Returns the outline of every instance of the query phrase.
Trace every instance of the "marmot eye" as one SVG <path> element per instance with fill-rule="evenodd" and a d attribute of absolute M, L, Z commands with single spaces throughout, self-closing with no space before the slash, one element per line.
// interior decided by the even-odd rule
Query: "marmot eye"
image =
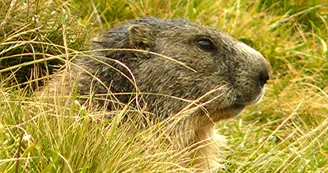
<path fill-rule="evenodd" d="M 211 40 L 207 39 L 199 39 L 201 40 L 197 40 L 196 43 L 198 47 L 205 51 L 210 52 L 215 51 L 216 49 L 216 48 L 214 44 Z"/>

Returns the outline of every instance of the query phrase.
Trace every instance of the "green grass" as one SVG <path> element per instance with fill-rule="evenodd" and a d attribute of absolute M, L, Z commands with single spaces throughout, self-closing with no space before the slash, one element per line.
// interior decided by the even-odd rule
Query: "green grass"
<path fill-rule="evenodd" d="M 185 18 L 197 23 L 214 27 L 229 33 L 260 51 L 270 62 L 272 70 L 272 77 L 267 86 L 265 97 L 260 104 L 249 107 L 240 117 L 218 123 L 219 133 L 227 136 L 229 143 L 225 163 L 227 167 L 226 172 L 328 172 L 328 53 L 327 49 L 328 27 L 328 3 L 324 0 L 305 1 L 287 0 L 279 1 L 259 0 L 251 2 L 229 0 L 225 1 L 197 0 L 184 1 L 136 0 L 131 1 L 111 0 L 78 1 L 74 0 L 43 0 L 17 1 L 2 0 L 0 4 L 0 81 L 0 172 L 167 172 L 191 172 L 185 168 L 179 167 L 179 163 L 183 162 L 181 153 L 174 153 L 171 148 L 158 140 L 158 127 L 140 132 L 131 132 L 129 124 L 118 126 L 127 109 L 120 111 L 121 117 L 110 121 L 77 103 L 64 107 L 57 104 L 48 105 L 38 100 L 31 91 L 47 79 L 49 74 L 56 72 L 65 61 L 88 48 L 90 39 L 106 29 L 122 22 L 127 19 L 148 15 L 166 18 Z"/>

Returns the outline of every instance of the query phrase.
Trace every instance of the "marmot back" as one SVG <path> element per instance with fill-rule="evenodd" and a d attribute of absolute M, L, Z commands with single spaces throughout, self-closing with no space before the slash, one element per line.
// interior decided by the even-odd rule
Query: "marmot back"
<path fill-rule="evenodd" d="M 60 81 L 64 81 L 64 88 L 69 89 L 74 86 L 73 83 L 77 83 L 78 93 L 82 95 L 100 95 L 100 98 L 107 98 L 115 96 L 114 101 L 126 103 L 133 103 L 137 106 L 145 107 L 148 111 L 154 113 L 152 118 L 163 119 L 175 115 L 187 106 L 191 108 L 188 127 L 192 126 L 193 133 L 183 138 L 190 141 L 184 145 L 204 140 L 205 136 L 212 137 L 213 122 L 236 116 L 248 105 L 258 102 L 264 94 L 264 86 L 269 78 L 269 65 L 260 53 L 227 34 L 211 28 L 194 24 L 185 20 L 166 20 L 150 17 L 131 21 L 110 30 L 102 35 L 99 40 L 94 42 L 93 53 L 89 56 L 77 57 L 70 69 L 69 73 L 59 73 L 48 86 L 52 91 L 58 90 Z M 119 105 L 112 101 L 105 106 L 110 110 Z M 98 101 L 97 104 L 104 106 L 104 101 Z M 208 151 L 202 153 L 207 157 Z M 216 151 L 208 150 L 214 153 Z"/>

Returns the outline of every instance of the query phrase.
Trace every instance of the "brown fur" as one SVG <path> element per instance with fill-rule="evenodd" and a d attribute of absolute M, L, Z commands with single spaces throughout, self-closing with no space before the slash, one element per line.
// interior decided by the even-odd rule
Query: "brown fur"
<path fill-rule="evenodd" d="M 63 94 L 77 85 L 79 94 L 84 95 L 92 95 L 92 101 L 98 105 L 104 106 L 111 111 L 121 107 L 120 103 L 128 103 L 139 109 L 145 109 L 153 114 L 149 117 L 150 121 L 156 122 L 177 116 L 179 120 L 167 125 L 167 133 L 172 139 L 172 144 L 180 150 L 191 146 L 195 148 L 197 158 L 194 164 L 204 171 L 216 170 L 221 167 L 220 162 L 222 155 L 219 149 L 223 144 L 224 139 L 215 133 L 215 122 L 238 115 L 246 106 L 258 102 L 264 93 L 264 85 L 269 77 L 269 65 L 260 53 L 240 42 L 229 35 L 214 29 L 194 24 L 184 20 L 164 20 L 150 17 L 134 20 L 110 30 L 102 35 L 95 43 L 93 54 L 78 57 L 73 64 L 68 66 L 67 70 L 57 74 L 43 92 L 44 95 Z M 107 102 L 95 99 L 111 98 Z M 131 93 L 126 95 L 114 95 L 118 93 Z"/>

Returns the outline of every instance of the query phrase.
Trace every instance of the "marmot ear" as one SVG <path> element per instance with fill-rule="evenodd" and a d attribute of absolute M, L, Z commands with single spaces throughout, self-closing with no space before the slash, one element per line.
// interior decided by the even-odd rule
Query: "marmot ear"
<path fill-rule="evenodd" d="M 152 27 L 148 25 L 144 24 L 135 24 L 130 27 L 129 27 L 128 31 L 130 44 L 135 48 L 137 48 L 147 50 L 151 50 L 154 48 L 154 44 L 155 40 L 154 31 Z"/>

